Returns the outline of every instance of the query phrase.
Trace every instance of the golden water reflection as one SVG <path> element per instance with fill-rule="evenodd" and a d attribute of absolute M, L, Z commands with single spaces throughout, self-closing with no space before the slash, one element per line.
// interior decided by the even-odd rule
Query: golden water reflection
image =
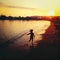
<path fill-rule="evenodd" d="M 26 34 L 18 39 L 16 39 L 16 41 L 13 42 L 16 43 L 16 45 L 23 45 L 23 44 L 27 44 L 29 40 L 29 36 L 27 35 L 27 33 L 29 33 L 29 31 L 30 29 L 33 29 L 35 34 L 35 38 L 34 39 L 35 42 L 36 40 L 41 40 L 42 39 L 42 36 L 40 36 L 40 34 L 44 34 L 46 31 L 50 27 L 51 29 L 49 29 L 49 33 L 51 33 L 52 34 L 52 30 L 54 31 L 55 29 L 54 29 L 54 25 L 52 24 L 52 22 L 46 20 L 46 21 L 45 20 L 40 20 L 40 21 L 19 21 L 19 20 L 9 21 L 9 20 L 2 21 L 2 20 L 0 21 L 0 38 L 3 39 L 4 41 L 1 42 L 7 41 L 6 40 L 13 38 L 13 37 L 16 38 L 16 35 L 19 35 L 19 36 L 23 34 L 26 32 Z M 51 26 L 51 24 L 53 25 Z M 51 27 L 50 27 L 51 26 Z M 52 27 L 52 28 L 51 27 Z"/>

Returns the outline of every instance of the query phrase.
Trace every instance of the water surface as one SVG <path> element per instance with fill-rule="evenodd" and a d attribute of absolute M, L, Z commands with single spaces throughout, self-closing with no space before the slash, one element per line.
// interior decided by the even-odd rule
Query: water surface
<path fill-rule="evenodd" d="M 22 21 L 16 20 L 12 21 L 8 20 L 3 20 L 5 21 L 0 20 L 0 44 L 5 42 L 9 40 L 14 40 L 14 44 L 13 45 L 15 44 L 16 46 L 20 45 L 25 46 L 23 45 L 32 44 L 30 43 L 29 42 L 29 35 L 26 34 L 28 34 L 30 29 L 33 29 L 34 31 L 35 36 L 34 41 L 34 42 L 38 40 L 42 40 L 43 39 L 41 35 L 39 34 L 46 34 L 44 33 L 50 34 L 54 34 L 55 32 L 55 28 L 52 22 L 46 20 L 42 20 L 36 21 L 37 20 L 33 21 L 35 20 L 31 21 Z M 46 33 L 46 31 L 47 31 L 47 32 Z"/>

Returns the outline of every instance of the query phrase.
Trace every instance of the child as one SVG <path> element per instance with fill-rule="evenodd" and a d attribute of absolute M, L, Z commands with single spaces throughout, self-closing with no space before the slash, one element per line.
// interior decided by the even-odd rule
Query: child
<path fill-rule="evenodd" d="M 26 35 L 30 35 L 30 39 L 29 41 L 30 43 L 31 39 L 33 44 L 33 40 L 35 36 L 33 32 L 33 29 L 32 29 L 29 31 L 31 32 Z"/>

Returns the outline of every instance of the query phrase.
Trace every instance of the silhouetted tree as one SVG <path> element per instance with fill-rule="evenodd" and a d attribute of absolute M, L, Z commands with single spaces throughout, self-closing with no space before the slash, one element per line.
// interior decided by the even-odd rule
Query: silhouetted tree
<path fill-rule="evenodd" d="M 12 16 L 8 16 L 8 18 L 9 20 L 13 20 L 13 17 Z"/>
<path fill-rule="evenodd" d="M 7 17 L 5 15 L 1 15 L 0 18 L 0 19 L 5 20 Z"/>

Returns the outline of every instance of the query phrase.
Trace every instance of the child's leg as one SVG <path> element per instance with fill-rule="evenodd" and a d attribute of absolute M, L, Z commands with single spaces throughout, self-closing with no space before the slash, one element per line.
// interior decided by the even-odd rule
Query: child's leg
<path fill-rule="evenodd" d="M 33 38 L 32 40 L 32 47 L 33 45 Z"/>
<path fill-rule="evenodd" d="M 31 36 L 29 41 L 30 43 L 31 40 Z"/>

